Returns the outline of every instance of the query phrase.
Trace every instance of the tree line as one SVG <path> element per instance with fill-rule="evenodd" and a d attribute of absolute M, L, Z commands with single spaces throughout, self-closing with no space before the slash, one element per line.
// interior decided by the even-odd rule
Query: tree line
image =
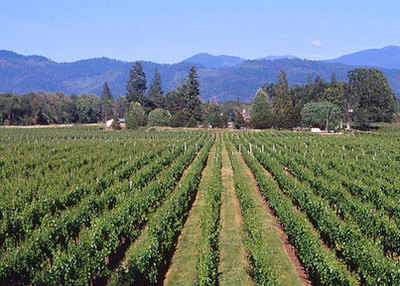
<path fill-rule="evenodd" d="M 290 88 L 285 71 L 281 69 L 276 83 L 265 83 L 257 92 L 252 105 L 250 127 L 263 129 L 272 127 L 279 128 L 292 128 L 298 126 L 329 128 L 338 128 L 351 127 L 352 122 L 357 128 L 364 129 L 369 128 L 372 122 L 392 122 L 395 118 L 398 101 L 386 78 L 381 70 L 373 69 L 358 68 L 349 71 L 347 81 L 343 80 L 338 81 L 333 72 L 329 83 L 317 76 L 314 81 L 309 73 L 306 85 L 295 85 Z"/>
<path fill-rule="evenodd" d="M 329 128 L 343 128 L 349 123 L 353 123 L 360 128 L 368 128 L 372 122 L 391 122 L 397 109 L 395 95 L 382 71 L 375 69 L 354 69 L 348 72 L 347 80 L 337 80 L 333 72 L 329 83 L 318 76 L 313 80 L 309 74 L 306 84 L 290 86 L 285 71 L 281 69 L 276 83 L 265 83 L 258 90 L 252 103 L 246 103 L 235 99 L 221 103 L 201 101 L 199 76 L 195 65 L 190 68 L 186 77 L 175 90 L 165 93 L 162 88 L 162 79 L 156 68 L 149 86 L 141 63 L 136 61 L 130 72 L 126 87 L 126 96 L 118 95 L 115 100 L 106 82 L 104 83 L 101 96 L 86 94 L 68 96 L 61 92 L 56 93 L 40 92 L 21 95 L 0 92 L 0 124 L 22 125 L 72 123 L 94 123 L 113 118 L 125 117 L 128 129 L 146 125 L 154 126 L 193 127 L 200 125 L 224 128 L 228 126 L 228 122 L 233 122 L 236 128 L 250 127 L 259 129 L 274 128 L 292 128 L 298 126 Z M 245 121 L 242 115 L 243 108 L 251 113 L 251 122 Z"/>

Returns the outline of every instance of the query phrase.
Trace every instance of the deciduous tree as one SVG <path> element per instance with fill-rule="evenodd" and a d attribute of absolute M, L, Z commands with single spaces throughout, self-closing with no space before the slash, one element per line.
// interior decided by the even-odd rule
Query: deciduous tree
<path fill-rule="evenodd" d="M 269 128 L 272 126 L 271 115 L 271 110 L 269 98 L 268 94 L 263 90 L 262 89 L 258 89 L 252 105 L 251 114 L 251 122 L 250 122 L 252 127 L 258 129 L 264 129 Z"/>
<path fill-rule="evenodd" d="M 137 102 L 131 102 L 127 113 L 125 117 L 125 123 L 127 128 L 130 129 L 135 129 L 139 127 L 140 126 L 145 126 L 147 122 L 147 119 L 145 111 L 141 104 Z"/>

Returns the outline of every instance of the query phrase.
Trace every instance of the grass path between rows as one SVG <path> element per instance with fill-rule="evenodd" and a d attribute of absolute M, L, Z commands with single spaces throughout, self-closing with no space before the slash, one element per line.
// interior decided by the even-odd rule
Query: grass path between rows
<path fill-rule="evenodd" d="M 243 240 L 245 234 L 242 228 L 242 221 L 237 198 L 235 193 L 233 171 L 224 142 L 222 144 L 222 186 L 223 184 L 221 211 L 221 230 L 219 240 L 220 252 L 219 279 L 219 286 L 244 285 L 252 285 L 254 284 L 247 272 L 248 266 Z"/>
<path fill-rule="evenodd" d="M 197 253 L 197 247 L 201 233 L 200 225 L 201 219 L 202 209 L 205 203 L 207 180 L 213 176 L 213 170 L 211 166 L 216 156 L 216 144 L 210 149 L 210 154 L 205 168 L 202 173 L 202 176 L 197 194 L 187 220 L 178 240 L 177 248 L 174 254 L 169 268 L 164 281 L 164 285 L 168 285 L 172 286 L 177 285 L 194 285 L 196 277 L 196 265 L 198 256 Z"/>
<path fill-rule="evenodd" d="M 122 277 L 127 273 L 127 269 L 129 264 L 129 257 L 125 254 L 129 252 L 129 250 L 134 248 L 136 244 L 140 243 L 139 242 L 143 237 L 143 235 L 141 235 L 136 239 L 134 240 L 124 252 L 123 254 L 123 258 L 121 260 L 118 265 L 113 271 L 108 280 L 105 284 L 98 284 L 101 285 L 120 285 L 118 281 L 118 279 L 124 279 L 120 277 Z M 185 177 L 188 172 L 190 171 L 194 164 L 198 159 L 198 153 L 190 164 L 184 171 L 179 181 L 176 185 L 177 186 L 179 186 L 181 182 Z M 147 223 L 144 229 L 143 229 L 141 233 L 146 233 L 146 232 L 148 228 L 148 224 Z M 171 195 L 175 190 L 171 193 L 167 197 Z M 154 216 L 154 212 L 150 215 Z M 199 153 L 201 152 L 201 148 L 198 152 Z M 122 274 L 117 272 L 122 271 Z M 163 203 L 168 199 L 166 198 Z"/>
<path fill-rule="evenodd" d="M 233 154 L 237 161 L 240 167 L 236 175 L 240 177 L 243 184 L 250 190 L 249 197 L 254 203 L 256 212 L 263 226 L 263 235 L 270 251 L 269 257 L 272 261 L 273 265 L 276 265 L 279 273 L 278 279 L 279 285 L 311 285 L 306 279 L 304 271 L 299 271 L 297 268 L 301 267 L 299 262 L 293 250 L 290 245 L 286 236 L 277 224 L 277 219 L 273 215 L 271 210 L 269 210 L 264 198 L 259 191 L 257 183 L 250 170 L 239 153 L 236 148 L 232 148 Z M 299 274 L 304 280 L 300 279 Z"/>

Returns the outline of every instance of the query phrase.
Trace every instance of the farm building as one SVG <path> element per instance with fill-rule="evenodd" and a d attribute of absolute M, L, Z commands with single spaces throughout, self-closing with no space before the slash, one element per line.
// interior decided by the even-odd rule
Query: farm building
<path fill-rule="evenodd" d="M 250 113 L 245 110 L 247 109 L 243 109 L 241 112 L 241 114 L 246 122 L 250 122 L 251 118 L 251 117 Z"/>

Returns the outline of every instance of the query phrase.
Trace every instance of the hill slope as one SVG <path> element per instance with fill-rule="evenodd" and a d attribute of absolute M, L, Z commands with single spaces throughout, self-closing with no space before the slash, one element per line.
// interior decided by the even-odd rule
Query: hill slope
<path fill-rule="evenodd" d="M 394 46 L 389 46 L 379 49 L 370 49 L 361 51 L 340 57 L 335 59 L 328 60 L 325 62 L 336 63 L 340 63 L 348 65 L 365 66 L 370 66 L 382 68 L 393 69 L 400 69 L 400 47 Z"/>
<path fill-rule="evenodd" d="M 205 53 L 200 53 L 184 60 L 182 61 L 185 63 L 192 63 L 207 68 L 214 69 L 231 67 L 235 66 L 239 64 L 243 61 L 243 59 L 238 57 L 230 56 L 225 55 L 215 56 Z"/>

